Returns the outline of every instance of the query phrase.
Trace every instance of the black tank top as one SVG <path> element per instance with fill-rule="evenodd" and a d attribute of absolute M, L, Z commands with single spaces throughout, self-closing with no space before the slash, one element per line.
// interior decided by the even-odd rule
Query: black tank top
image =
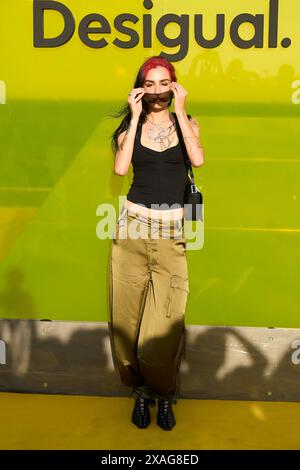
<path fill-rule="evenodd" d="M 163 151 L 157 151 L 141 145 L 141 137 L 142 125 L 139 123 L 136 134 L 132 157 L 133 173 L 133 180 L 131 186 L 127 195 L 127 199 L 137 204 L 141 204 L 153 209 L 166 210 L 184 206 L 184 192 L 188 179 L 186 162 L 188 157 L 185 150 L 185 146 L 176 113 L 172 113 L 175 119 L 177 133 L 179 140 L 178 144 Z M 152 205 L 160 205 L 165 203 L 168 206 L 156 207 Z M 189 119 L 192 117 L 188 115 Z"/>

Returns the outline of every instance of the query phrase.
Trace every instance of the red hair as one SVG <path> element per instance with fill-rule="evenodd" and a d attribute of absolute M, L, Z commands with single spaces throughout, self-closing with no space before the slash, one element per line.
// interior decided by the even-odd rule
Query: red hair
<path fill-rule="evenodd" d="M 144 62 L 141 68 L 142 78 L 144 82 L 148 72 L 153 68 L 155 68 L 159 66 L 164 67 L 169 71 L 171 78 L 172 81 L 177 81 L 177 79 L 174 66 L 166 59 L 164 57 L 158 56 L 152 56 Z"/>

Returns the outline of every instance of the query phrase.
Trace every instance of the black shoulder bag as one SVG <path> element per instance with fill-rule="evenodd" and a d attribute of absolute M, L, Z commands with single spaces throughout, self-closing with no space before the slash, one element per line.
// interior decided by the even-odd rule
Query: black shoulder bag
<path fill-rule="evenodd" d="M 173 115 L 176 121 L 177 129 L 179 138 L 181 142 L 181 145 L 184 150 L 185 158 L 185 165 L 187 170 L 188 180 L 185 188 L 184 195 L 184 218 L 187 220 L 201 220 L 203 223 L 203 198 L 202 194 L 195 185 L 194 176 L 191 163 L 187 153 L 182 134 L 181 130 L 176 113 L 174 111 Z M 187 114 L 188 118 L 191 119 L 191 115 Z"/>
<path fill-rule="evenodd" d="M 184 218 L 187 220 L 201 220 L 203 223 L 203 198 L 202 194 L 195 185 L 193 172 L 191 163 L 187 155 L 186 165 L 188 177 L 189 179 L 186 185 L 184 195 Z"/>

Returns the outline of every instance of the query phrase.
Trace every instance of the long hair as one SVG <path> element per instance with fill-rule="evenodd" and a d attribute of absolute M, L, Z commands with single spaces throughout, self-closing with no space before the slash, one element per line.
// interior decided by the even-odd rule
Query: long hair
<path fill-rule="evenodd" d="M 164 67 L 169 71 L 172 81 L 177 81 L 177 79 L 174 67 L 167 59 L 161 56 L 152 56 L 145 61 L 141 66 L 137 74 L 134 84 L 133 88 L 143 87 L 148 71 L 156 67 L 160 66 Z M 128 101 L 118 112 L 111 115 L 110 116 L 117 118 L 123 115 L 124 117 L 117 129 L 113 133 L 111 136 L 111 145 L 114 156 L 118 149 L 118 137 L 123 131 L 128 129 L 131 118 L 131 112 L 130 107 Z M 142 101 L 142 110 L 140 115 L 139 120 L 138 126 L 142 125 L 146 120 L 147 110 L 148 105 Z M 173 93 L 168 104 L 170 107 L 173 97 Z"/>

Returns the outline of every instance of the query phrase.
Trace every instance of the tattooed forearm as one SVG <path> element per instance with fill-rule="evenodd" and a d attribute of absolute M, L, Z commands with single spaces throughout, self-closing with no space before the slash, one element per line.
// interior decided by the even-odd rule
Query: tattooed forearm
<path fill-rule="evenodd" d="M 181 129 L 185 146 L 190 160 L 194 166 L 200 166 L 204 161 L 204 153 L 203 148 L 200 141 L 200 129 L 197 120 L 193 117 L 189 119 L 187 115 L 184 111 L 178 111 L 178 114 L 177 114 Z"/>
<path fill-rule="evenodd" d="M 199 126 L 197 120 L 194 118 L 193 117 L 190 121 L 191 124 L 194 129 L 197 129 Z"/>
<path fill-rule="evenodd" d="M 198 140 L 198 138 L 195 142 L 195 137 L 187 136 L 186 137 L 185 135 L 184 140 L 186 147 L 186 149 L 189 154 L 192 153 L 195 148 L 201 149 L 202 148 L 203 148 L 200 144 Z"/>

